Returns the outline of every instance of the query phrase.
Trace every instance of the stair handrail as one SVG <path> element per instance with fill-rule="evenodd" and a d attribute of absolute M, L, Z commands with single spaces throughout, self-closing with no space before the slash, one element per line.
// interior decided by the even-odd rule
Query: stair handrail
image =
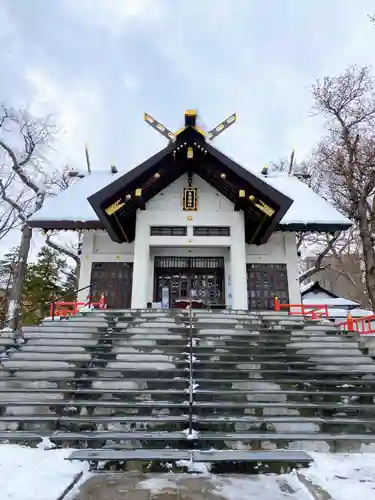
<path fill-rule="evenodd" d="M 72 291 L 66 292 L 65 294 L 53 299 L 53 300 L 46 303 L 45 306 L 48 307 L 56 303 L 57 302 L 61 301 L 67 296 L 73 293 L 77 295 L 81 292 L 88 289 L 90 290 L 89 295 L 89 305 L 91 305 L 91 291 L 93 286 L 98 284 L 103 280 L 99 280 L 94 283 L 90 283 L 90 284 L 82 288 L 76 289 Z M 20 323 L 20 319 L 25 316 L 25 312 L 23 310 L 21 314 L 16 314 L 11 318 L 1 323 L 0 328 L 0 332 L 4 328 L 10 323 L 12 323 L 12 331 L 19 331 Z M 38 311 L 41 307 L 36 307 L 26 313 L 29 314 Z"/>
<path fill-rule="evenodd" d="M 283 309 L 288 309 L 288 315 L 298 315 L 307 316 L 312 315 L 313 319 L 317 319 L 316 316 L 322 316 L 329 319 L 329 308 L 327 304 L 311 304 L 297 303 L 293 304 L 285 303 L 281 303 L 279 297 L 275 295 L 274 300 L 274 311 L 279 312 Z M 295 312 L 291 310 L 293 308 L 298 308 L 299 310 Z"/>
<path fill-rule="evenodd" d="M 193 432 L 193 414 L 194 392 L 193 365 L 193 318 L 192 301 L 190 298 L 189 315 L 189 416 L 189 435 L 192 436 Z"/>
<path fill-rule="evenodd" d="M 350 332 L 356 332 L 362 335 L 375 334 L 375 326 L 371 326 L 375 321 L 375 314 L 359 317 L 353 318 L 349 310 L 346 320 L 342 322 L 338 323 L 338 325 L 342 330 Z"/>

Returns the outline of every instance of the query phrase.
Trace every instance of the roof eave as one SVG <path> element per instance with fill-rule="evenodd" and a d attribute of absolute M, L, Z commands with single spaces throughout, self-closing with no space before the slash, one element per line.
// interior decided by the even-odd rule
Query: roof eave
<path fill-rule="evenodd" d="M 84 221 L 60 220 L 29 220 L 28 225 L 32 228 L 37 228 L 47 230 L 76 230 L 93 229 L 100 230 L 104 229 L 102 222 L 98 220 Z"/>
<path fill-rule="evenodd" d="M 205 143 L 205 148 L 211 155 L 224 164 L 231 168 L 232 171 L 240 177 L 244 178 L 248 182 L 253 185 L 254 188 L 259 191 L 264 191 L 266 188 L 266 194 L 276 202 L 286 213 L 292 204 L 294 200 L 293 200 L 283 193 L 269 184 L 266 180 L 266 177 L 264 180 L 258 177 L 257 175 L 243 167 L 226 155 L 214 147 L 209 143 Z"/>
<path fill-rule="evenodd" d="M 79 221 L 67 220 L 33 220 L 28 220 L 28 225 L 33 228 L 63 230 L 70 229 L 106 229 L 100 220 Z M 349 224 L 325 223 L 327 224 L 319 223 L 291 223 L 289 224 L 279 224 L 276 230 L 281 231 L 287 231 L 294 232 L 298 231 L 307 232 L 334 232 L 342 230 L 346 230 L 352 226 Z"/>
<path fill-rule="evenodd" d="M 296 223 L 280 223 L 277 230 L 283 231 L 298 232 L 296 231 L 305 232 L 320 232 L 333 233 L 339 231 L 344 231 L 352 227 L 352 223 L 337 223 L 333 222 L 321 223 L 315 223 L 311 222 L 305 223 L 300 222 Z"/>
<path fill-rule="evenodd" d="M 94 207 L 101 204 L 108 198 L 116 196 L 120 185 L 126 185 L 136 180 L 152 167 L 157 164 L 173 150 L 173 145 L 169 145 L 136 167 L 132 169 L 120 177 L 118 177 L 111 183 L 101 189 L 87 198 L 88 202 Z"/>

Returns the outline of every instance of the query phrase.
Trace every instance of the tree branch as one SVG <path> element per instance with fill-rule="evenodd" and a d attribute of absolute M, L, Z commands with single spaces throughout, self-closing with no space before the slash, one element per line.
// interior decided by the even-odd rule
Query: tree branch
<path fill-rule="evenodd" d="M 3 200 L 11 206 L 13 210 L 17 211 L 17 216 L 21 221 L 25 223 L 27 219 L 23 212 L 22 208 L 18 203 L 7 195 L 6 192 L 4 185 L 2 180 L 0 178 L 0 195 Z"/>
<path fill-rule="evenodd" d="M 12 162 L 12 168 L 15 174 L 19 177 L 22 182 L 36 193 L 39 193 L 40 188 L 30 177 L 26 175 L 22 168 L 22 166 L 26 164 L 30 161 L 33 152 L 29 152 L 23 160 L 19 162 L 12 148 L 2 140 L 0 138 L 0 146 L 9 156 Z"/>
<path fill-rule="evenodd" d="M 320 271 L 325 269 L 331 265 L 329 264 L 323 264 L 323 260 L 332 249 L 342 232 L 337 232 L 327 243 L 325 247 L 320 253 L 315 261 L 314 266 L 302 273 L 299 277 L 299 282 L 301 283 L 315 274 Z"/>
<path fill-rule="evenodd" d="M 299 282 L 301 283 L 309 278 L 318 272 L 325 269 L 330 268 L 331 265 L 329 264 L 325 264 L 327 265 L 320 265 L 320 267 L 315 266 L 315 265 L 302 273 L 299 277 Z"/>
<path fill-rule="evenodd" d="M 68 257 L 69 257 L 75 261 L 78 266 L 80 262 L 79 256 L 74 253 L 74 252 L 63 246 L 51 240 L 52 235 L 47 235 L 46 238 L 46 244 L 51 248 L 57 251 L 62 253 Z"/>

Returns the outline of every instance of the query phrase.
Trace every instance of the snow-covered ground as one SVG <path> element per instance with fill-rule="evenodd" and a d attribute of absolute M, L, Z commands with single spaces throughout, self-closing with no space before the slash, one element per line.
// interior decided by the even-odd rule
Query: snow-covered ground
<path fill-rule="evenodd" d="M 235 477 L 217 476 L 207 476 L 207 482 L 218 499 L 233 500 L 247 500 L 252 497 L 261 500 L 314 500 L 308 486 L 309 482 L 324 489 L 334 500 L 351 500 L 355 497 L 364 500 L 375 500 L 375 453 L 349 454 L 331 454 L 311 453 L 315 461 L 311 468 L 283 475 L 267 475 Z M 72 452 L 68 449 L 58 450 L 47 450 L 48 443 L 44 443 L 38 448 L 34 449 L 13 445 L 0 445 L 0 472 L 1 500 L 52 500 L 58 498 L 79 471 L 84 470 L 84 475 L 81 484 L 88 478 L 87 466 L 77 463 L 71 463 L 63 459 Z M 170 474 L 150 478 L 138 483 L 137 489 L 144 489 L 156 492 L 178 488 L 178 475 Z M 74 492 L 66 498 L 71 499 Z"/>
<path fill-rule="evenodd" d="M 69 462 L 63 459 L 71 454 L 72 450 L 68 449 L 52 450 L 44 449 L 49 447 L 48 441 L 40 444 L 38 448 L 31 448 L 7 444 L 0 445 L 0 496 L 1 500 L 53 500 L 58 498 L 68 486 L 74 478 L 76 474 L 82 470 L 86 473 L 87 467 L 77 462 Z"/>
<path fill-rule="evenodd" d="M 311 453 L 315 461 L 310 468 L 282 475 L 266 475 L 234 477 L 226 476 L 210 476 L 209 483 L 218 500 L 248 500 L 253 497 L 262 500 L 313 500 L 317 498 L 331 500 L 351 500 L 355 497 L 365 500 L 375 500 L 375 453 L 349 454 L 333 454 Z M 177 487 L 178 482 L 171 474 L 159 477 L 151 477 L 136 486 L 141 489 L 148 489 L 154 493 L 173 490 Z M 319 489 L 325 491 L 329 496 L 313 496 L 312 484 L 316 494 Z"/>

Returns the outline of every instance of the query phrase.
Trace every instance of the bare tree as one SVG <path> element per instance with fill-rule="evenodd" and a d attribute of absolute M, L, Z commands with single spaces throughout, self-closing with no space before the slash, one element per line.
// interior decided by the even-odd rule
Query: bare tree
<path fill-rule="evenodd" d="M 58 251 L 74 261 L 76 266 L 75 268 L 76 288 L 78 288 L 78 283 L 80 271 L 80 258 L 78 254 L 78 249 L 74 246 L 70 247 L 67 245 L 60 242 L 54 241 L 52 239 L 53 236 L 57 234 L 57 232 L 47 232 L 45 243 L 53 249 Z M 79 246 L 79 241 L 78 244 Z"/>
<path fill-rule="evenodd" d="M 329 283 L 328 288 L 332 291 L 361 302 L 364 307 L 369 307 L 367 292 L 365 285 L 362 249 L 356 226 L 354 224 L 350 229 L 341 232 L 337 237 L 324 233 L 319 234 L 317 240 L 313 246 L 308 245 L 301 261 L 301 267 L 300 278 L 302 282 L 313 276 L 317 275 L 317 279 L 325 283 Z"/>
<path fill-rule="evenodd" d="M 66 171 L 60 174 L 48 175 L 45 170 L 46 162 L 45 153 L 51 145 L 54 139 L 55 128 L 48 117 L 42 120 L 31 117 L 25 109 L 15 110 L 0 103 L 0 153 L 4 160 L 4 165 L 11 173 L 11 181 L 0 180 L 0 196 L 10 207 L 21 225 L 21 238 L 18 259 L 14 267 L 13 283 L 6 320 L 11 321 L 14 329 L 18 329 L 22 303 L 22 294 L 26 268 L 32 236 L 32 231 L 27 222 L 29 217 L 43 206 L 46 196 L 53 194 L 53 187 L 66 187 L 67 182 Z M 48 244 L 56 249 L 58 245 L 49 240 Z M 64 248 L 58 247 L 60 251 L 71 257 Z M 14 184 L 18 180 L 18 186 Z"/>
<path fill-rule="evenodd" d="M 6 203 L 0 195 L 0 241 L 4 238 L 14 229 L 20 225 L 20 222 L 18 216 L 17 211 Z M 0 168 L 0 175 L 1 185 L 5 188 L 3 189 L 8 189 L 12 184 L 15 178 L 15 174 L 6 170 L 5 165 Z M 19 202 L 19 196 L 17 200 Z"/>
<path fill-rule="evenodd" d="M 375 107 L 374 81 L 369 68 L 350 67 L 341 75 L 332 78 L 328 77 L 317 81 L 313 88 L 314 107 L 317 113 L 325 117 L 328 132 L 315 149 L 314 154 L 314 165 L 323 175 L 328 195 L 335 206 L 343 213 L 353 220 L 357 227 L 363 255 L 365 281 L 369 299 L 373 309 L 375 309 L 375 257 L 374 253 L 375 203 Z"/>
<path fill-rule="evenodd" d="M 313 265 L 304 271 L 300 273 L 299 278 L 300 284 L 316 274 L 320 271 L 327 268 L 331 265 L 325 261 L 325 257 L 330 254 L 332 254 L 333 249 L 335 246 L 341 235 L 341 232 L 338 232 L 333 235 L 325 234 L 321 235 L 320 242 L 318 239 L 315 244 L 316 248 L 315 257 Z"/>
<path fill-rule="evenodd" d="M 315 274 L 322 270 L 326 269 L 330 264 L 325 261 L 325 257 L 331 253 L 336 245 L 342 237 L 342 232 L 337 232 L 333 234 L 327 233 L 315 233 L 297 232 L 297 250 L 302 253 L 307 249 L 314 249 L 315 257 L 313 264 L 306 269 L 300 266 L 299 282 L 301 283 L 310 278 Z M 294 175 L 309 186 L 312 190 L 322 196 L 324 196 L 324 179 L 322 173 L 317 169 L 313 168 L 312 162 L 306 161 L 296 164 L 294 160 L 294 150 L 290 159 L 283 158 L 277 163 L 272 163 L 272 171 L 287 173 L 290 175 Z"/>

